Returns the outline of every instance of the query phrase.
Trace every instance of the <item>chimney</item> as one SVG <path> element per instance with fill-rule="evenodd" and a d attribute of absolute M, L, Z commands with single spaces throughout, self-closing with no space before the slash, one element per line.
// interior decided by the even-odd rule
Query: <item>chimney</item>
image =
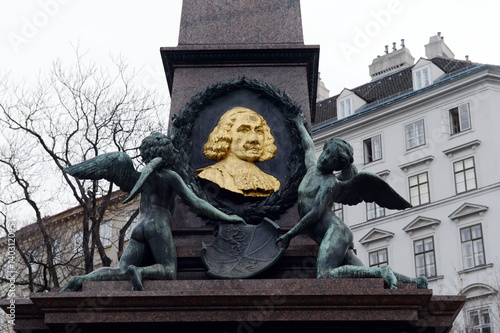
<path fill-rule="evenodd" d="M 318 80 L 317 95 L 316 102 L 318 102 L 329 98 L 330 91 L 328 88 L 327 89 L 325 84 L 321 79 L 319 71 L 318 73 Z"/>
<path fill-rule="evenodd" d="M 372 80 L 380 78 L 387 75 L 409 67 L 413 66 L 414 62 L 414 58 L 404 44 L 404 38 L 401 41 L 401 47 L 398 51 L 396 48 L 396 42 L 393 43 L 392 52 L 388 52 L 388 45 L 385 46 L 385 52 L 383 56 L 378 56 L 374 59 L 369 67 L 369 73 L 372 78 Z"/>
<path fill-rule="evenodd" d="M 426 58 L 431 59 L 437 57 L 442 57 L 454 59 L 455 55 L 444 42 L 444 38 L 439 31 L 437 35 L 430 37 L 429 44 L 425 45 L 425 52 Z"/>

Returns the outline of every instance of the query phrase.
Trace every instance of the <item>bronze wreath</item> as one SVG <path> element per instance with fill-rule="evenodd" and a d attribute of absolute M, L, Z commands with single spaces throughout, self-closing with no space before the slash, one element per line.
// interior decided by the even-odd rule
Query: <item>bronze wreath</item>
<path fill-rule="evenodd" d="M 297 197 L 297 189 L 305 173 L 304 154 L 300 141 L 300 137 L 293 119 L 302 112 L 300 107 L 285 93 L 266 83 L 257 80 L 242 77 L 235 79 L 216 83 L 208 87 L 191 98 L 177 116 L 172 116 L 172 133 L 174 144 L 179 149 L 179 162 L 175 168 L 184 180 L 199 197 L 208 201 L 216 207 L 229 214 L 235 214 L 243 217 L 250 223 L 260 223 L 264 217 L 276 220 L 289 208 L 295 204 Z M 190 163 L 189 154 L 191 150 L 191 134 L 194 122 L 204 108 L 218 98 L 240 89 L 246 89 L 271 102 L 283 115 L 292 140 L 292 152 L 287 161 L 287 181 L 280 190 L 259 201 L 247 202 L 239 206 L 231 205 L 224 201 L 207 196 L 205 192 L 201 190 L 199 183 L 195 177 L 195 173 Z"/>

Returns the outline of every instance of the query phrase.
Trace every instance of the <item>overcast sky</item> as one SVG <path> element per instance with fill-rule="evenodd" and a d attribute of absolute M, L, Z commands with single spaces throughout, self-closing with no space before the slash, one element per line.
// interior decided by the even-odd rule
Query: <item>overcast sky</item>
<path fill-rule="evenodd" d="M 23 77 L 29 80 L 35 77 L 39 71 L 46 71 L 57 58 L 69 63 L 74 60 L 73 45 L 79 45 L 80 49 L 88 51 L 87 57 L 106 66 L 110 64 L 110 56 L 123 56 L 133 68 L 142 69 L 141 82 L 167 92 L 167 87 L 159 52 L 160 46 L 177 46 L 182 0 L 145 0 L 141 1 L 115 0 L 22 0 L 0 0 L 0 72 L 8 71 L 16 79 Z M 358 0 L 346 1 L 324 0 L 301 0 L 305 44 L 319 44 L 321 48 L 320 59 L 321 76 L 332 96 L 338 94 L 344 87 L 353 88 L 369 81 L 368 66 L 376 56 L 384 54 L 384 46 L 396 41 L 398 50 L 402 39 L 415 58 L 424 57 L 424 44 L 428 43 L 430 37 L 440 31 L 457 59 L 465 59 L 465 55 L 469 55 L 471 61 L 494 64 L 500 64 L 500 45 L 498 41 L 500 4 L 495 0 Z"/>
<path fill-rule="evenodd" d="M 0 73 L 10 72 L 12 78 L 30 83 L 42 72 L 47 72 L 55 60 L 60 59 L 69 66 L 75 59 L 74 46 L 87 51 L 86 57 L 106 67 L 111 65 L 110 57 L 123 56 L 131 67 L 141 71 L 140 83 L 168 95 L 168 90 L 159 51 L 160 46 L 177 46 L 182 0 L 145 0 L 141 1 L 119 0 L 0 0 Z M 369 81 L 368 66 L 376 56 L 384 54 L 384 46 L 396 42 L 399 50 L 401 39 L 405 39 L 405 44 L 415 58 L 424 57 L 424 46 L 439 30 L 458 59 L 465 59 L 465 55 L 469 55 L 471 61 L 500 65 L 500 46 L 498 42 L 500 6 L 498 0 L 352 0 L 348 1 L 322 0 L 301 0 L 305 44 L 316 44 L 321 46 L 320 61 L 321 77 L 334 96 L 344 88 L 353 88 Z"/>

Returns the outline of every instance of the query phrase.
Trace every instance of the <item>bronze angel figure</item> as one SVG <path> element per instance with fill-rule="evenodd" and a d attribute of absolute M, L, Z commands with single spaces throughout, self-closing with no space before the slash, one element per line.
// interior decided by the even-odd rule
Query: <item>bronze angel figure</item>
<path fill-rule="evenodd" d="M 353 149 L 347 142 L 341 139 L 331 139 L 326 142 L 322 153 L 317 160 L 313 141 L 305 127 L 302 116 L 298 116 L 295 121 L 299 130 L 305 154 L 306 174 L 300 184 L 298 191 L 298 209 L 301 219 L 293 228 L 277 240 L 286 248 L 292 238 L 301 233 L 306 233 L 320 245 L 317 257 L 317 278 L 346 277 L 382 277 L 389 288 L 396 288 L 397 281 L 417 283 L 418 288 L 427 288 L 427 281 L 424 276 L 414 279 L 393 272 L 388 266 L 380 268 L 366 268 L 354 252 L 353 235 L 348 226 L 330 210 L 334 202 L 350 205 L 354 205 L 363 201 L 368 202 L 374 202 L 385 208 L 402 210 L 412 206 L 392 189 L 384 180 L 374 174 L 363 172 L 358 173 L 356 168 L 353 164 Z"/>
<path fill-rule="evenodd" d="M 240 216 L 228 215 L 220 211 L 207 202 L 197 197 L 186 185 L 178 173 L 171 168 L 177 161 L 177 151 L 169 137 L 157 132 L 154 132 L 143 140 L 139 149 L 143 162 L 147 164 L 141 172 L 136 171 L 130 157 L 122 152 L 104 154 L 76 165 L 66 168 L 65 172 L 80 179 L 90 179 L 94 180 L 105 179 L 114 183 L 124 191 L 131 193 L 124 202 L 132 200 L 137 194 L 141 193 L 139 222 L 132 232 L 130 242 L 123 254 L 117 268 L 103 267 L 83 276 L 74 276 L 61 291 L 77 291 L 81 289 L 84 281 L 132 280 L 133 290 L 143 290 L 142 279 L 176 279 L 177 273 L 177 259 L 171 231 L 171 210 L 175 194 L 185 201 L 188 205 L 201 215 L 229 223 L 246 223 Z"/>

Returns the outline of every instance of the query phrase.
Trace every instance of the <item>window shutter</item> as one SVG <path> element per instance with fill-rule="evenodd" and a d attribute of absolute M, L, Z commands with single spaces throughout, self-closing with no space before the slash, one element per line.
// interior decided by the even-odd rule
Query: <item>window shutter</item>
<path fill-rule="evenodd" d="M 376 160 L 381 159 L 382 157 L 381 137 L 380 135 L 379 135 L 378 135 L 372 138 L 372 145 L 373 143 L 372 149 L 373 159 Z"/>
<path fill-rule="evenodd" d="M 450 135 L 451 133 L 450 128 L 450 124 L 449 111 L 447 110 L 441 110 L 441 127 L 442 133 Z"/>
<path fill-rule="evenodd" d="M 459 111 L 460 130 L 462 131 L 470 129 L 470 121 L 469 110 L 469 106 L 466 102 L 466 104 L 463 104 L 458 107 Z"/>

